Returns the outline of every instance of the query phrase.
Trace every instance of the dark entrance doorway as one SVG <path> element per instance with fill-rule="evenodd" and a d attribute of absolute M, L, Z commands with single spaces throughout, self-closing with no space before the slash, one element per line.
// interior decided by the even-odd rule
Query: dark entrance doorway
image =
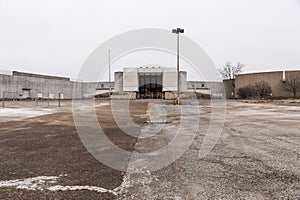
<path fill-rule="evenodd" d="M 138 98 L 143 99 L 161 99 L 163 98 L 162 87 L 162 74 L 160 73 L 156 73 L 154 74 L 139 74 L 139 92 L 137 96 Z"/>

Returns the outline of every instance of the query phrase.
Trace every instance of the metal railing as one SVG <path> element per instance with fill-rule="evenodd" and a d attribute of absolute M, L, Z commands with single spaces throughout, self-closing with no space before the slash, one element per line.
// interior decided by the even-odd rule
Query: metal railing
<path fill-rule="evenodd" d="M 13 92 L 3 91 L 1 94 L 1 99 L 2 103 L 1 104 L 3 109 L 12 105 L 13 105 L 13 102 L 23 102 L 27 101 L 34 102 L 34 106 L 37 107 L 39 106 L 41 102 L 44 103 L 43 106 L 45 106 L 45 101 L 46 102 L 46 106 L 56 106 L 61 107 L 61 101 L 63 98 L 63 93 L 59 93 L 55 94 L 51 93 L 37 93 L 33 94 L 27 93 L 26 94 L 18 92 Z M 9 104 L 8 106 L 8 102 L 10 102 Z"/>

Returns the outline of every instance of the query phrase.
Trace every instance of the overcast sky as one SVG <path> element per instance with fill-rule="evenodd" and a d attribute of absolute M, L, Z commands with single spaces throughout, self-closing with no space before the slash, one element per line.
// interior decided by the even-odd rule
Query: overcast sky
<path fill-rule="evenodd" d="M 185 35 L 202 46 L 218 68 L 227 61 L 236 62 L 238 61 L 246 65 L 245 72 L 293 69 L 300 69 L 300 0 L 186 0 L 182 1 L 170 0 L 80 0 L 73 0 L 0 0 L 0 70 L 15 70 L 54 75 L 60 75 L 75 78 L 82 64 L 92 51 L 103 42 L 112 37 L 123 32 L 141 28 L 157 28 L 170 29 L 180 27 L 185 29 Z M 114 64 L 113 68 L 117 68 L 121 65 L 136 65 L 133 54 Z M 170 63 L 171 66 L 177 62 L 174 56 L 174 63 Z"/>

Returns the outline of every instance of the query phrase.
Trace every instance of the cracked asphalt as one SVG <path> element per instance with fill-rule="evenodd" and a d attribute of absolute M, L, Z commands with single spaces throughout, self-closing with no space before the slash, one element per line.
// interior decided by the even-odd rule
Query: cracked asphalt
<path fill-rule="evenodd" d="M 227 113 L 223 131 L 215 147 L 207 157 L 200 159 L 198 156 L 200 148 L 208 128 L 211 115 L 209 103 L 202 102 L 201 108 L 200 127 L 193 143 L 187 151 L 182 156 L 169 166 L 154 172 L 147 172 L 143 174 L 130 174 L 131 186 L 126 195 L 119 199 L 164 199 L 300 199 L 300 106 L 296 106 L 268 104 L 249 104 L 238 102 L 227 102 Z M 170 131 L 158 133 L 158 136 L 149 140 L 139 139 L 134 147 L 139 151 L 151 151 L 151 147 L 157 149 L 157 140 L 160 146 L 167 145 L 170 139 Z M 173 116 L 166 119 L 171 122 L 166 126 L 171 126 L 178 124 L 178 118 Z"/>
<path fill-rule="evenodd" d="M 150 171 L 146 169 L 143 173 L 135 173 L 130 167 L 135 165 L 141 159 L 132 158 L 129 164 L 127 173 L 114 170 L 102 164 L 90 155 L 81 142 L 75 130 L 72 116 L 66 105 L 63 110 L 58 110 L 53 114 L 48 114 L 49 110 L 42 116 L 38 116 L 16 120 L 14 115 L 14 121 L 2 120 L 0 131 L 0 180 L 20 179 L 37 176 L 68 174 L 58 183 L 72 185 L 87 185 L 96 186 L 112 189 L 121 185 L 124 175 L 128 182 L 117 196 L 110 194 L 87 191 L 30 191 L 13 188 L 0 188 L 0 199 L 147 199 L 300 199 L 300 104 L 280 105 L 270 103 L 260 104 L 251 104 L 231 101 L 227 102 L 225 123 L 222 133 L 215 146 L 208 156 L 199 159 L 199 151 L 207 132 L 211 118 L 211 105 L 209 101 L 199 101 L 200 116 L 199 120 L 195 120 L 194 109 L 189 109 L 185 115 L 180 115 L 178 108 L 168 101 L 150 100 L 146 101 L 131 101 L 130 106 L 130 115 L 135 123 L 139 125 L 142 137 L 136 138 L 123 133 L 114 121 L 109 105 L 97 107 L 97 116 L 100 123 L 104 128 L 107 136 L 119 147 L 132 152 L 151 152 L 159 149 L 169 144 L 175 136 L 178 125 L 183 120 L 187 133 L 189 127 L 194 127 L 190 123 L 197 123 L 198 128 L 194 139 L 188 149 L 177 159 L 169 165 L 156 171 Z M 156 122 L 161 120 L 167 123 L 147 124 L 150 119 Z M 126 125 L 126 118 L 120 118 Z"/>

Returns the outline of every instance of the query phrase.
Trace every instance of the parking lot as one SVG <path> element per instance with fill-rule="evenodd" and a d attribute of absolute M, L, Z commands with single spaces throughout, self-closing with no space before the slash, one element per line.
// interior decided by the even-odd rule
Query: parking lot
<path fill-rule="evenodd" d="M 192 123 L 199 123 L 196 136 L 185 153 L 169 165 L 155 171 L 146 170 L 141 173 L 135 173 L 131 170 L 123 172 L 111 168 L 98 161 L 88 152 L 77 134 L 72 114 L 71 101 L 63 101 L 61 107 L 49 106 L 45 102 L 36 107 L 32 104 L 25 103 L 13 104 L 0 111 L 1 120 L 0 133 L 0 199 L 158 199 L 300 199 L 300 104 L 248 103 L 233 101 L 227 101 L 225 122 L 222 133 L 210 154 L 204 158 L 199 158 L 199 151 L 207 132 L 211 118 L 211 105 L 209 101 L 199 101 L 199 105 L 194 105 L 196 109 L 191 109 L 184 115 L 180 114 L 178 106 L 174 106 L 171 101 L 157 100 L 134 100 L 129 103 L 129 112 L 133 122 L 139 126 L 141 133 L 146 135 L 158 125 L 163 130 L 149 138 L 133 137 L 125 133 L 118 125 L 114 119 L 110 101 L 106 100 L 95 101 L 96 115 L 98 120 L 107 137 L 117 146 L 129 152 L 151 152 L 169 144 L 175 136 L 177 127 L 183 119 L 190 122 L 190 127 L 194 127 Z M 166 123 L 161 124 L 149 123 L 151 117 L 163 117 Z M 195 120 L 193 110 L 200 109 L 200 118 Z M 135 161 L 133 157 L 129 162 L 128 169 Z M 122 116 L 122 111 L 117 114 Z"/>

